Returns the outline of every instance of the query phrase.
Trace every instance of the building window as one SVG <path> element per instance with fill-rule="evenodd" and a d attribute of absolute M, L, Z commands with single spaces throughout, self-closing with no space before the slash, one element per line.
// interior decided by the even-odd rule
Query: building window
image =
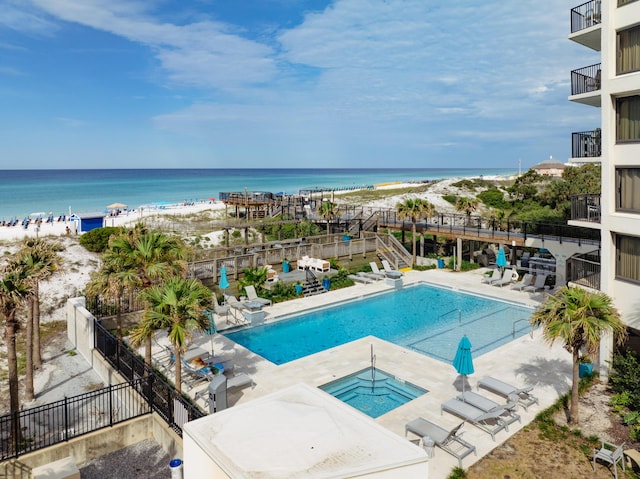
<path fill-rule="evenodd" d="M 632 236 L 616 235 L 616 251 L 617 255 L 616 268 L 616 279 L 626 280 L 640 283 L 640 238 Z"/>
<path fill-rule="evenodd" d="M 616 99 L 617 129 L 617 142 L 640 141 L 640 96 L 635 96 L 620 98 Z"/>
<path fill-rule="evenodd" d="M 640 168 L 616 168 L 616 211 L 640 212 L 640 195 L 636 192 L 640 191 Z M 634 196 L 634 190 L 636 194 Z"/>
<path fill-rule="evenodd" d="M 637 0 L 618 0 L 618 6 L 627 5 L 625 4 L 631 3 Z"/>
<path fill-rule="evenodd" d="M 621 74 L 640 70 L 640 27 L 636 27 L 618 32 L 617 37 L 617 50 L 618 54 L 617 63 L 617 74 Z"/>

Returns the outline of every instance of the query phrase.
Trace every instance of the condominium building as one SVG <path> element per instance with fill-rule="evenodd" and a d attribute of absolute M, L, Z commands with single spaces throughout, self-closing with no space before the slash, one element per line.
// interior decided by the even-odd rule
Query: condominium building
<path fill-rule="evenodd" d="M 598 108 L 600 112 L 600 124 L 594 124 L 590 130 L 572 133 L 572 163 L 598 162 L 602 168 L 602 182 L 601 195 L 584 195 L 572 199 L 572 218 L 569 224 L 601 229 L 601 249 L 590 258 L 600 265 L 598 281 L 587 283 L 612 297 L 626 324 L 635 330 L 640 329 L 640 0 L 592 0 L 571 9 L 571 32 L 568 39 L 600 53 L 600 62 L 571 71 L 571 88 L 570 101 L 585 104 L 584 108 Z M 595 276 L 598 271 L 594 267 L 590 275 Z"/>

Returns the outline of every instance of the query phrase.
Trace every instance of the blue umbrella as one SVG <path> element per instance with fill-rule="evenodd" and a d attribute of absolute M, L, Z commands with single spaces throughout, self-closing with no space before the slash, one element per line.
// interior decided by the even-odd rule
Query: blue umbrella
<path fill-rule="evenodd" d="M 465 334 L 461 340 L 460 340 L 456 354 L 453 361 L 453 365 L 458 373 L 459 374 L 465 376 L 474 373 L 473 360 L 472 361 L 471 348 L 472 346 L 467 336 Z M 464 379 L 463 377 L 462 390 L 464 391 Z"/>
<path fill-rule="evenodd" d="M 220 270 L 220 274 L 219 287 L 220 288 L 224 290 L 229 287 L 229 282 L 227 276 L 226 267 L 227 266 L 223 265 Z"/>
<path fill-rule="evenodd" d="M 504 251 L 502 247 L 500 247 L 498 253 L 496 260 L 496 265 L 501 268 L 502 268 L 506 267 L 507 263 L 506 257 Z"/>

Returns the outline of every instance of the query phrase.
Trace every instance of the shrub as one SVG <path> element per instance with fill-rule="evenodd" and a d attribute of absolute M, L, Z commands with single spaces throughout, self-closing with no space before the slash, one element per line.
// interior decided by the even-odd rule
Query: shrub
<path fill-rule="evenodd" d="M 504 193 L 496 188 L 494 188 L 481 192 L 476 197 L 486 205 L 490 207 L 503 210 L 509 208 L 510 204 L 504 198 Z"/>
<path fill-rule="evenodd" d="M 83 234 L 80 238 L 80 244 L 88 250 L 94 252 L 100 253 L 104 252 L 108 245 L 109 237 L 122 231 L 122 227 L 104 227 L 94 229 Z"/>
<path fill-rule="evenodd" d="M 442 198 L 443 199 L 448 202 L 454 205 L 457 202 L 458 196 L 454 195 L 452 195 L 446 194 L 448 195 L 443 195 Z"/>
<path fill-rule="evenodd" d="M 619 399 L 624 398 L 627 407 L 632 410 L 640 411 L 640 365 L 636 353 L 629 350 L 624 355 L 620 354 L 614 355 L 611 365 L 611 373 L 609 378 L 609 382 L 613 391 L 618 394 Z"/>
<path fill-rule="evenodd" d="M 456 468 L 453 468 L 447 479 L 463 479 L 467 478 L 467 474 L 465 470 L 463 468 L 459 467 L 454 467 Z"/>

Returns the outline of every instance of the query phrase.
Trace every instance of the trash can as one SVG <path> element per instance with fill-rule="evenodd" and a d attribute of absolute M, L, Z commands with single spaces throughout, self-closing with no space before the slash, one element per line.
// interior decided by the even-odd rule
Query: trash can
<path fill-rule="evenodd" d="M 171 474 L 171 479 L 183 479 L 183 463 L 181 459 L 176 459 L 171 460 L 169 465 Z"/>
<path fill-rule="evenodd" d="M 298 295 L 302 294 L 303 290 L 303 286 L 296 283 L 295 288 L 296 295 Z"/>
<path fill-rule="evenodd" d="M 444 259 L 442 259 L 438 258 L 437 261 L 438 267 L 439 269 L 443 269 L 444 267 Z"/>
<path fill-rule="evenodd" d="M 290 262 L 287 260 L 283 260 L 282 263 L 282 269 L 283 273 L 287 273 L 290 272 Z"/>
<path fill-rule="evenodd" d="M 322 285 L 325 290 L 329 291 L 331 282 L 330 278 L 323 278 L 322 281 Z"/>
<path fill-rule="evenodd" d="M 580 363 L 579 366 L 579 378 L 592 374 L 593 370 L 593 364 L 591 363 Z"/>
<path fill-rule="evenodd" d="M 347 234 L 344 234 L 342 239 L 344 240 L 342 241 L 349 241 L 351 240 L 351 236 Z"/>

